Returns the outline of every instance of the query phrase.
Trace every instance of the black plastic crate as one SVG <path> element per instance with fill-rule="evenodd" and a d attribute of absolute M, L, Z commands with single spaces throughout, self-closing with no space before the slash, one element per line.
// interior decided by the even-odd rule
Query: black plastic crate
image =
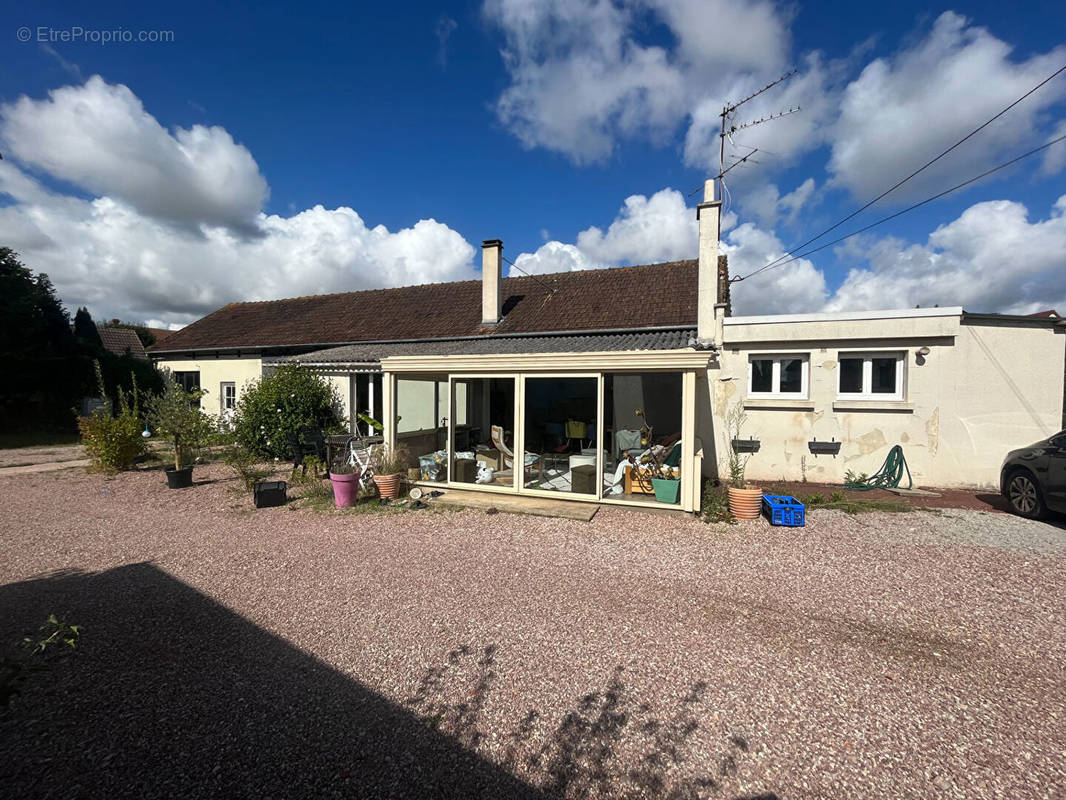
<path fill-rule="evenodd" d="M 274 507 L 284 505 L 287 501 L 287 494 L 286 496 L 287 485 L 286 481 L 271 481 L 269 482 L 260 482 L 255 484 L 253 494 L 254 504 L 256 508 Z"/>

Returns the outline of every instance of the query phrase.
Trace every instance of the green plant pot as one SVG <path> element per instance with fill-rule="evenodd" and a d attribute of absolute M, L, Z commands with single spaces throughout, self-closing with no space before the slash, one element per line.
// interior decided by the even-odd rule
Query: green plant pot
<path fill-rule="evenodd" d="M 680 481 L 672 479 L 652 478 L 652 483 L 655 495 L 657 501 L 663 503 L 677 503 L 679 497 Z"/>

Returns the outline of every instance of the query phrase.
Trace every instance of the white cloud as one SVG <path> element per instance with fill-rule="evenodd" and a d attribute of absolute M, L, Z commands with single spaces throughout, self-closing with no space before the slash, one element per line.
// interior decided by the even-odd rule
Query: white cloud
<path fill-rule="evenodd" d="M 1045 153 L 1042 164 L 1041 170 L 1044 175 L 1053 175 L 1063 170 L 1066 165 L 1066 140 L 1053 144 Z M 1066 136 L 1066 120 L 1061 120 L 1046 140 L 1051 141 Z"/>
<path fill-rule="evenodd" d="M 48 101 L 23 100 L 0 108 L 0 129 L 11 148 L 0 163 L 0 193 L 14 202 L 0 209 L 0 241 L 16 250 L 31 269 L 48 273 L 68 306 L 88 305 L 96 316 L 151 320 L 163 326 L 188 322 L 231 301 L 253 300 L 471 278 L 474 248 L 458 233 L 432 218 L 397 231 L 369 225 L 351 208 L 324 209 L 321 205 L 286 217 L 266 214 L 259 209 L 267 188 L 250 154 L 223 129 L 198 126 L 171 137 L 125 86 L 112 86 L 95 77 L 84 86 L 53 91 Z M 8 155 L 92 194 L 91 200 L 51 190 Z"/>
<path fill-rule="evenodd" d="M 795 223 L 800 212 L 810 209 L 816 186 L 814 178 L 808 178 L 791 192 L 781 197 L 777 184 L 767 183 L 746 189 L 743 195 L 743 207 L 756 216 L 762 226 L 773 229 L 780 219 L 790 225 Z"/>
<path fill-rule="evenodd" d="M 535 253 L 523 253 L 514 260 L 519 269 L 510 274 L 559 272 L 636 263 L 654 263 L 695 257 L 697 249 L 697 225 L 694 209 L 686 206 L 684 197 L 678 190 L 666 188 L 649 197 L 637 195 L 629 196 L 606 232 L 594 225 L 578 233 L 576 244 L 566 244 L 555 240 L 544 243 Z"/>
<path fill-rule="evenodd" d="M 735 315 L 756 315 L 798 313 L 822 310 L 827 298 L 827 287 L 824 274 L 807 259 L 800 259 L 734 283 L 731 288 L 733 311 Z M 749 222 L 740 225 L 728 234 L 722 243 L 722 251 L 728 256 L 730 275 L 734 278 L 747 276 L 784 255 L 784 248 L 775 235 Z"/>
<path fill-rule="evenodd" d="M 1066 58 L 1066 46 L 1022 60 L 1011 60 L 1011 46 L 952 11 L 939 16 L 927 36 L 888 59 L 874 59 L 844 91 L 828 167 L 836 184 L 849 190 L 858 199 L 867 200 L 877 195 L 1006 107 L 1055 71 Z M 1066 81 L 1054 80 L 892 196 L 901 200 L 951 185 L 952 178 L 967 177 L 1042 136 L 1045 110 L 1066 96 Z"/>
<path fill-rule="evenodd" d="M 109 84 L 96 75 L 81 86 L 67 86 L 50 92 L 47 100 L 34 100 L 24 96 L 14 103 L 0 106 L 0 138 L 9 157 L 97 195 L 119 199 L 146 216 L 188 226 L 219 225 L 248 231 L 268 194 L 267 184 L 248 150 L 235 142 L 224 128 L 196 125 L 188 129 L 176 128 L 173 135 L 145 110 L 140 100 L 126 86 Z"/>
<path fill-rule="evenodd" d="M 773 3 L 759 0 L 485 0 L 484 15 L 504 33 L 502 56 L 512 82 L 496 102 L 499 118 L 526 147 L 543 147 L 564 154 L 579 163 L 603 160 L 612 153 L 618 139 L 643 138 L 659 143 L 689 120 L 685 146 L 686 162 L 703 167 L 717 162 L 719 115 L 726 98 L 737 100 L 784 71 L 790 57 L 788 19 Z M 789 104 L 810 105 L 811 112 L 780 123 L 773 132 L 776 148 L 783 159 L 816 146 L 821 140 L 819 115 L 828 110 L 826 84 L 830 75 L 817 53 L 804 58 L 802 73 L 774 92 L 743 107 L 753 119 Z M 673 36 L 666 46 L 640 40 L 658 22 Z M 764 131 L 745 130 L 744 144 L 763 141 Z"/>
<path fill-rule="evenodd" d="M 972 311 L 1024 313 L 1051 307 L 1066 308 L 1066 195 L 1062 195 L 1054 205 L 1047 219 L 1030 223 L 1025 205 L 1005 200 L 976 203 L 951 222 L 936 229 L 924 245 L 903 243 L 892 238 L 863 242 L 849 251 L 865 251 L 870 268 L 852 270 L 827 305 L 828 310 L 869 309 L 961 305 Z"/>

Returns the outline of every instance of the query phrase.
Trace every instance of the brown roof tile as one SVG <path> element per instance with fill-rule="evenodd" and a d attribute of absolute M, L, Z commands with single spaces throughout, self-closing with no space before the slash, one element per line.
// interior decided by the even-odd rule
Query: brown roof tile
<path fill-rule="evenodd" d="M 304 346 L 371 341 L 460 337 L 486 332 L 481 326 L 481 280 L 473 280 L 258 302 L 233 303 L 172 334 L 152 349 L 158 352 L 237 348 Z M 665 326 L 693 326 L 697 319 L 697 260 L 689 260 L 651 265 L 507 278 L 503 279 L 504 318 L 492 333 L 527 333 L 578 330 L 630 329 Z"/>
<path fill-rule="evenodd" d="M 129 328 L 101 327 L 98 330 L 103 347 L 116 355 L 122 356 L 128 351 L 130 355 L 147 361 L 148 356 L 136 332 Z"/>

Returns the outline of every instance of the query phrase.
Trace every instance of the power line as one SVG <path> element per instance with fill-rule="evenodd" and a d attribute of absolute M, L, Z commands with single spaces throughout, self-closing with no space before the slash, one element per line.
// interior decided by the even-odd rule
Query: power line
<path fill-rule="evenodd" d="M 822 245 L 790 257 L 785 256 L 745 276 L 735 278 L 730 282 L 738 282 L 754 276 L 764 271 L 787 264 L 834 245 L 936 200 L 1044 150 L 1066 139 L 1066 135 L 1062 135 L 1042 145 L 999 165 L 985 171 L 978 175 L 928 198 L 874 222 L 860 229 Z"/>
<path fill-rule="evenodd" d="M 799 250 L 814 242 L 867 209 L 910 180 L 964 143 L 1066 70 L 1066 64 L 985 122 L 919 168 L 861 207 L 825 230 L 801 244 L 792 250 Z M 783 255 L 778 261 L 787 257 Z M 770 266 L 777 262 L 771 262 Z"/>
<path fill-rule="evenodd" d="M 529 277 L 549 290 L 553 294 L 557 291 L 557 287 L 552 286 L 539 279 L 535 276 L 527 272 L 510 260 L 501 254 L 500 255 L 501 259 L 511 265 L 513 268 L 518 270 L 528 277 Z"/>

